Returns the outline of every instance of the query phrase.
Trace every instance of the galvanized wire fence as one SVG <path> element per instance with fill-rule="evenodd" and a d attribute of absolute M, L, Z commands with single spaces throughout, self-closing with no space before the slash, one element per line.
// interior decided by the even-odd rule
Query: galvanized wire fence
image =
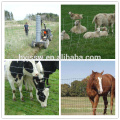
<path fill-rule="evenodd" d="M 112 34 L 110 29 L 110 31 L 107 37 L 103 36 L 103 37 L 96 38 L 92 38 L 88 39 L 83 38 L 84 33 L 80 34 L 77 34 L 70 32 L 70 30 L 74 25 L 75 20 L 71 20 L 71 19 L 68 15 L 67 17 L 61 18 L 61 33 L 64 29 L 66 32 L 70 37 L 70 39 L 68 40 L 61 40 L 61 52 L 62 54 L 75 55 L 73 54 L 81 55 L 85 55 L 89 54 L 90 51 L 97 54 L 98 55 L 102 54 L 101 53 L 101 48 L 95 46 L 98 45 L 102 43 L 103 41 L 102 48 L 102 49 L 106 49 L 102 52 L 105 53 L 107 49 L 107 46 L 111 46 L 111 42 L 110 41 L 114 42 L 115 40 L 115 27 L 114 29 L 114 33 Z M 94 31 L 95 31 L 95 26 L 94 22 L 92 25 L 93 16 L 84 16 L 82 20 L 79 21 L 81 21 L 81 25 L 85 26 L 87 28 L 87 32 Z M 113 43 L 112 44 L 113 46 Z"/>
<path fill-rule="evenodd" d="M 24 101 L 23 103 L 20 99 L 20 95 L 19 91 L 18 86 L 17 87 L 15 83 L 16 88 L 16 92 L 15 93 L 16 97 L 16 101 L 13 101 L 12 98 L 12 90 L 10 86 L 9 82 L 6 78 L 5 83 L 5 114 L 8 115 L 58 115 L 59 113 L 59 73 L 57 70 L 56 72 L 51 75 L 50 74 L 49 81 L 49 87 L 50 85 L 49 92 L 49 96 L 47 102 L 47 106 L 46 108 L 42 108 L 40 103 L 38 101 L 36 97 L 36 90 L 37 89 L 33 88 L 33 100 L 30 100 L 30 94 L 29 90 L 27 90 L 25 89 L 25 85 L 23 84 L 22 90 Z M 48 72 L 53 72 L 51 71 L 45 71 Z M 46 85 L 45 85 L 46 87 L 48 86 Z"/>
<path fill-rule="evenodd" d="M 87 84 L 87 80 L 84 78 L 72 78 L 70 79 L 61 79 L 61 114 L 64 115 L 91 115 L 93 114 L 92 110 L 92 105 L 90 101 L 88 96 L 87 95 L 86 90 Z M 99 99 L 98 106 L 97 104 L 96 114 L 99 115 L 103 115 L 104 111 L 104 102 L 102 96 Z M 111 115 L 110 111 L 111 111 L 110 108 L 110 94 L 109 92 L 107 98 L 108 102 L 107 111 L 107 115 Z M 114 99 L 113 108 L 113 113 L 112 115 L 115 115 L 115 101 Z M 106 87 L 108 87 L 107 85 Z"/>

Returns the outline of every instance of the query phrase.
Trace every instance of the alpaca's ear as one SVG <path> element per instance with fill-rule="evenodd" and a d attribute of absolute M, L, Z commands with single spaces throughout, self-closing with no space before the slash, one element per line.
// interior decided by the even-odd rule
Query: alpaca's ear
<path fill-rule="evenodd" d="M 103 74 L 104 70 L 101 72 L 101 76 Z"/>
<path fill-rule="evenodd" d="M 92 75 L 94 73 L 93 69 L 92 71 Z"/>

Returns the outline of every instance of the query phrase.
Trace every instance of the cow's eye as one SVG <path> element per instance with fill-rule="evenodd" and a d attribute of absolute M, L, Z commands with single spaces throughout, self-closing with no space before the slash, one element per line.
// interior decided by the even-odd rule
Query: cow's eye
<path fill-rule="evenodd" d="M 43 74 L 43 72 L 41 72 L 39 73 Z"/>

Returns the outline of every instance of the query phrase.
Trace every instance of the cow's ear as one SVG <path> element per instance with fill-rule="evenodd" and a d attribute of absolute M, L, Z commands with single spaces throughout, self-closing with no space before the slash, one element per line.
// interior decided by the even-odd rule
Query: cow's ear
<path fill-rule="evenodd" d="M 104 70 L 101 72 L 101 76 L 103 74 Z"/>

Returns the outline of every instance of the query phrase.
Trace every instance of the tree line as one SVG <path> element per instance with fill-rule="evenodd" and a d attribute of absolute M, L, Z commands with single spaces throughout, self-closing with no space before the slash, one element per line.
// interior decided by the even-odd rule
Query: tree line
<path fill-rule="evenodd" d="M 89 80 L 89 76 L 80 81 L 76 80 L 72 81 L 74 82 L 71 82 L 70 86 L 69 84 L 61 84 L 61 96 L 64 97 L 69 97 L 67 96 L 72 97 L 86 97 L 87 95 L 86 91 L 87 81 Z"/>
<path fill-rule="evenodd" d="M 49 13 L 38 13 L 36 14 L 30 14 L 26 15 L 25 19 L 32 20 L 36 21 L 36 15 L 40 15 L 42 20 L 51 21 L 58 22 L 59 20 L 59 16 L 57 14 Z"/>
<path fill-rule="evenodd" d="M 5 20 L 14 20 L 13 13 L 6 10 L 5 11 Z"/>

